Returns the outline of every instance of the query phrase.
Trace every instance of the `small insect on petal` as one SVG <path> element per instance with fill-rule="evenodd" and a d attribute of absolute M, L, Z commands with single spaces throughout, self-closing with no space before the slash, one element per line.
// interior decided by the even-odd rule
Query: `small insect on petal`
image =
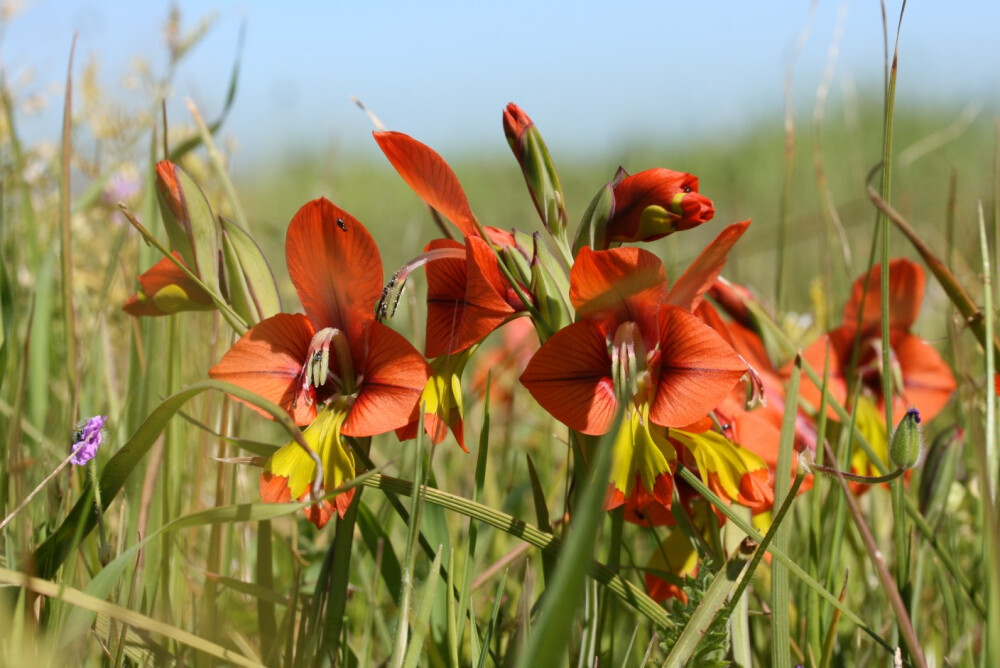
<path fill-rule="evenodd" d="M 343 231 L 345 232 L 347 231 L 347 227 L 345 221 L 341 218 L 337 218 L 336 221 L 337 226 Z"/>

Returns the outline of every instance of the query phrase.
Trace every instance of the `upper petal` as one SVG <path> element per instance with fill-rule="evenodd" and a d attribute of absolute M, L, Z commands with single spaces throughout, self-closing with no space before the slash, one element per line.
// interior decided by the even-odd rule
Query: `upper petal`
<path fill-rule="evenodd" d="M 660 312 L 660 354 L 656 396 L 650 411 L 650 418 L 654 423 L 668 427 L 682 427 L 697 421 L 721 402 L 747 370 L 747 366 L 719 334 L 689 313 L 675 306 L 665 305 Z"/>
<path fill-rule="evenodd" d="M 584 246 L 577 255 L 570 273 L 570 299 L 579 317 L 591 319 L 605 323 L 605 331 L 611 330 L 619 323 L 625 321 L 637 321 L 643 334 L 655 329 L 656 313 L 666 294 L 666 273 L 661 260 L 650 252 L 638 248 L 626 247 L 602 251 L 594 251 Z"/>
<path fill-rule="evenodd" d="M 302 388 L 300 373 L 307 358 L 310 344 L 315 332 L 309 318 L 300 314 L 278 314 L 260 322 L 239 339 L 217 364 L 208 371 L 212 378 L 235 384 L 275 403 L 287 410 L 298 425 L 310 424 L 316 414 L 312 388 Z M 253 409 L 266 416 L 271 416 L 255 406 L 248 404 Z"/>
<path fill-rule="evenodd" d="M 611 377 L 611 363 L 605 338 L 596 325 L 582 320 L 557 331 L 534 355 L 519 380 L 546 411 L 571 428 L 584 433 L 597 435 L 605 433 L 610 429 L 618 406 Z"/>
<path fill-rule="evenodd" d="M 386 156 L 403 179 L 426 204 L 439 212 L 459 228 L 466 237 L 478 235 L 474 223 L 475 219 L 463 189 L 453 171 L 439 154 L 424 144 L 403 133 L 391 131 L 375 131 L 373 136 Z"/>
<path fill-rule="evenodd" d="M 727 226 L 687 268 L 680 278 L 676 281 L 667 294 L 667 302 L 691 311 L 698 305 L 703 295 L 713 284 L 727 261 L 728 252 L 749 226 L 751 221 L 747 220 Z"/>
<path fill-rule="evenodd" d="M 323 197 L 307 203 L 293 217 L 286 235 L 286 258 L 290 277 L 297 290 L 305 311 L 318 329 L 333 327 L 347 332 L 352 348 L 360 344 L 364 321 L 374 320 L 374 308 L 382 289 L 382 263 L 376 244 L 364 226 L 352 216 Z"/>

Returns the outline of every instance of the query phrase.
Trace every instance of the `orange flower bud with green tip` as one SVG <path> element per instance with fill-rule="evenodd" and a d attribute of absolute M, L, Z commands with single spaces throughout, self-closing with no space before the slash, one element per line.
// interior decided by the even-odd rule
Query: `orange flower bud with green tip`
<path fill-rule="evenodd" d="M 520 166 L 536 209 L 545 227 L 556 237 L 563 237 L 567 224 L 567 216 L 564 197 L 558 175 L 546 145 L 534 123 L 529 116 L 514 103 L 509 103 L 503 113 L 503 124 L 505 135 Z"/>
<path fill-rule="evenodd" d="M 216 308 L 210 295 L 169 258 L 165 257 L 139 277 L 139 290 L 129 298 L 122 309 L 133 316 L 158 316 L 169 315 L 183 311 L 202 311 Z M 179 262 L 183 262 L 179 253 L 175 251 L 171 254 Z"/>
<path fill-rule="evenodd" d="M 643 171 L 633 175 L 627 175 L 614 185 L 614 211 L 607 225 L 607 241 L 612 242 L 652 241 L 677 231 L 689 229 L 711 220 L 714 215 L 714 208 L 710 199 L 698 193 L 698 179 L 692 175 L 663 168 L 656 168 Z"/>

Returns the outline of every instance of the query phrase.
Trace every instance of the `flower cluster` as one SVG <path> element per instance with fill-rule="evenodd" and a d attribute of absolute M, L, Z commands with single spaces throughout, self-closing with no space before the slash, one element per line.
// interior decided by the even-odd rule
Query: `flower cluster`
<path fill-rule="evenodd" d="M 282 313 L 271 273 L 247 231 L 215 217 L 199 187 L 174 163 L 157 165 L 157 186 L 173 252 L 139 278 L 139 290 L 124 306 L 133 315 L 160 315 L 225 307 L 248 328 L 208 373 L 212 378 L 236 385 L 283 408 L 304 431 L 304 443 L 292 440 L 266 461 L 260 480 L 260 495 L 266 502 L 308 501 L 307 518 L 318 527 L 348 510 L 355 493 L 343 487 L 358 474 L 357 439 L 393 431 L 401 441 L 416 437 L 420 423 L 435 445 L 452 435 L 466 452 L 462 375 L 488 334 L 504 326 L 506 347 L 481 353 L 481 364 L 516 377 L 543 410 L 577 435 L 584 467 L 597 436 L 612 433 L 613 452 L 605 508 L 622 508 L 625 519 L 640 525 L 670 525 L 687 515 L 685 532 L 675 528 L 651 558 L 646 584 L 654 597 L 684 596 L 675 579 L 696 572 L 698 560 L 690 532 L 709 533 L 726 518 L 676 474 L 683 467 L 696 474 L 719 501 L 746 506 L 759 526 L 769 522 L 782 417 L 796 410 L 795 453 L 814 449 L 823 437 L 814 426 L 821 389 L 805 382 L 802 406 L 786 405 L 786 373 L 766 348 L 750 291 L 721 278 L 729 252 L 751 226 L 748 220 L 726 226 L 672 283 L 660 258 L 648 249 L 623 244 L 649 242 L 711 222 L 716 209 L 692 175 L 661 168 L 630 174 L 621 168 L 597 191 L 570 240 L 566 205 L 556 169 L 538 129 L 525 112 L 511 103 L 503 113 L 503 127 L 547 236 L 483 225 L 474 213 L 457 176 L 439 153 L 400 132 L 375 131 L 375 141 L 397 172 L 427 206 L 455 226 L 455 238 L 433 239 L 386 283 L 377 243 L 358 219 L 324 198 L 306 203 L 290 220 L 285 247 L 287 267 L 305 313 Z M 829 398 L 883 416 L 887 405 L 899 420 L 912 406 L 928 421 L 947 403 L 955 385 L 946 365 L 929 345 L 911 333 L 922 299 L 923 275 L 918 265 L 901 259 L 890 264 L 892 397 L 883 396 L 879 267 L 857 281 L 844 313 L 844 324 L 807 348 L 802 357 L 820 370 L 830 355 Z M 424 353 L 387 324 L 407 278 L 422 267 L 427 287 Z M 856 473 L 869 473 L 872 465 L 857 454 L 851 462 Z M 872 443 L 888 459 L 888 439 Z M 510 397 L 514 388 L 500 386 L 494 396 Z M 482 366 L 474 384 L 484 386 Z"/>

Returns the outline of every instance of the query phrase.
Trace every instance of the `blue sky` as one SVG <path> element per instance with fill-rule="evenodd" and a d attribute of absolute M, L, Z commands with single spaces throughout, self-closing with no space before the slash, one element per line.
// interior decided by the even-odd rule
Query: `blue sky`
<path fill-rule="evenodd" d="M 286 146 L 371 146 L 369 121 L 348 98 L 353 94 L 365 101 L 390 128 L 405 131 L 443 151 L 506 149 L 499 121 L 506 102 L 516 101 L 535 119 L 553 149 L 563 153 L 605 151 L 619 141 L 645 137 L 674 141 L 738 132 L 748 121 L 782 118 L 784 77 L 803 29 L 812 26 L 794 68 L 793 85 L 799 111 L 810 112 L 839 25 L 842 32 L 833 89 L 835 100 L 846 90 L 870 90 L 881 85 L 883 42 L 878 1 L 818 2 L 811 24 L 809 2 L 590 2 L 508 0 L 504 2 L 178 2 L 187 27 L 209 11 L 217 15 L 215 27 L 178 70 L 169 115 L 187 121 L 184 99 L 190 96 L 210 119 L 221 109 L 242 23 L 247 25 L 238 95 L 224 132 L 237 138 L 244 159 L 260 158 Z M 153 1 L 33 0 L 4 31 L 0 53 L 7 78 L 32 70 L 32 90 L 55 89 L 63 81 L 71 37 L 78 30 L 77 72 L 88 58 L 98 56 L 109 93 L 134 104 L 119 83 L 135 55 L 145 56 L 156 69 L 166 65 L 161 30 L 170 3 Z M 990 115 L 1000 108 L 1000 1 L 969 0 L 953 2 L 910 2 L 903 23 L 898 99 L 900 105 L 981 104 Z M 57 136 L 60 102 L 53 98 L 48 112 L 21 125 L 33 136 Z M 887 5 L 893 38 L 900 3 Z"/>

